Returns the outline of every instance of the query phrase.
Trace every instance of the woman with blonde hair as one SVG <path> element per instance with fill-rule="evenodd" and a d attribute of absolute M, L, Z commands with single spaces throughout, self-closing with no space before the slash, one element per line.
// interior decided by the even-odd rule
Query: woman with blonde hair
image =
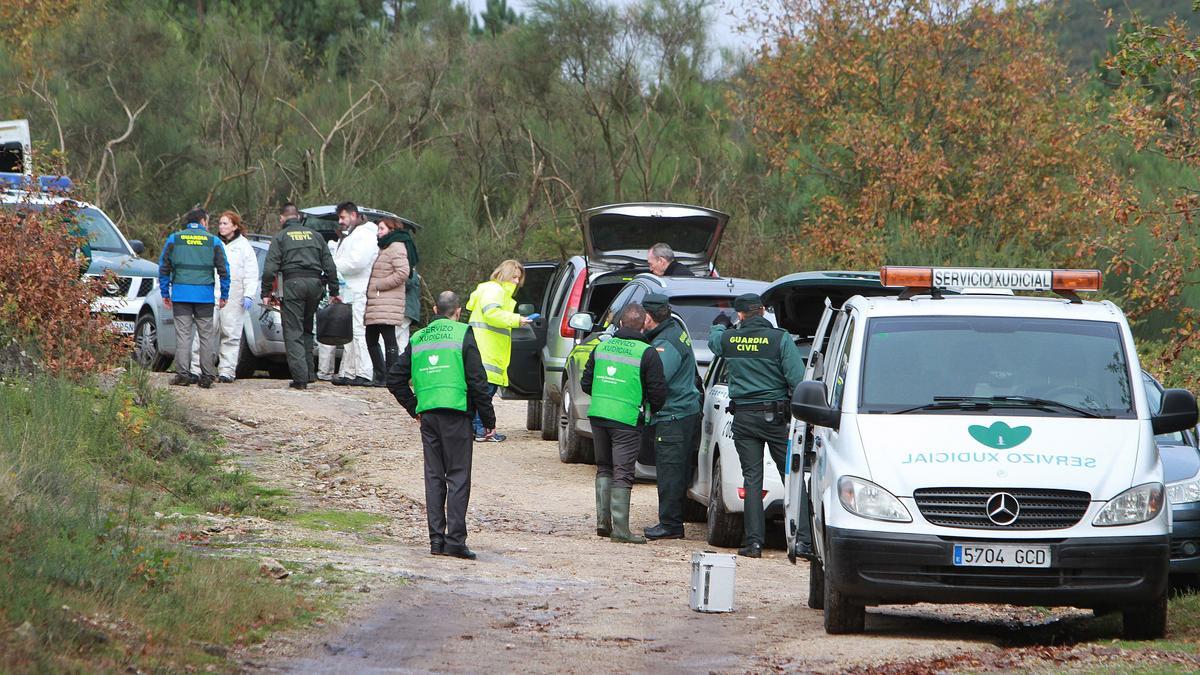
<path fill-rule="evenodd" d="M 500 263 L 491 274 L 490 280 L 479 284 L 470 296 L 465 308 L 470 312 L 469 322 L 480 351 L 489 384 L 489 395 L 494 395 L 497 389 L 508 385 L 507 369 L 511 354 L 511 333 L 513 329 L 529 324 L 530 320 L 516 313 L 514 294 L 524 282 L 525 275 L 523 267 L 519 261 L 509 259 Z M 480 442 L 496 442 L 505 440 L 506 436 L 497 432 L 487 433 L 477 414 L 474 421 L 475 441 Z"/>
<path fill-rule="evenodd" d="M 406 286 L 411 274 L 411 267 L 407 247 L 403 239 L 403 225 L 397 220 L 385 216 L 378 224 L 378 246 L 380 250 L 372 268 L 367 288 L 367 302 L 365 312 L 366 338 L 367 348 L 374 372 L 373 385 L 379 387 L 385 386 L 388 373 L 407 343 L 407 331 L 409 320 L 406 314 L 407 300 Z M 403 346 L 398 343 L 398 330 L 402 326 L 406 334 Z M 385 352 L 380 352 L 379 342 L 382 337 Z"/>

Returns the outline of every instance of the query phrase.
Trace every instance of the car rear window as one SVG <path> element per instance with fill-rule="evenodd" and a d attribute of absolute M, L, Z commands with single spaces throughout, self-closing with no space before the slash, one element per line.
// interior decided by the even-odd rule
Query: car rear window
<path fill-rule="evenodd" d="M 712 325 L 712 321 L 719 313 L 724 312 L 736 322 L 736 315 L 732 307 L 733 298 L 728 296 L 692 296 L 688 297 L 671 297 L 671 309 L 682 318 L 693 342 L 706 343 Z"/>

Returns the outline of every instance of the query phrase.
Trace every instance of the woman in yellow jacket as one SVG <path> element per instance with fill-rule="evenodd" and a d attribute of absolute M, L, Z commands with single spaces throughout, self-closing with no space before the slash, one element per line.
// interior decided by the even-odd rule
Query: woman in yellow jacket
<path fill-rule="evenodd" d="M 479 284 L 470 296 L 465 308 L 470 311 L 469 322 L 480 351 L 489 384 L 489 393 L 493 396 L 497 389 L 508 385 L 507 369 L 511 354 L 511 331 L 531 321 L 515 312 L 516 301 L 513 297 L 516 291 L 524 282 L 524 269 L 520 262 L 509 259 L 500 263 L 491 274 L 490 280 Z M 506 436 L 496 432 L 487 434 L 477 414 L 474 421 L 475 441 L 480 442 L 489 441 L 496 442 L 505 440 Z"/>

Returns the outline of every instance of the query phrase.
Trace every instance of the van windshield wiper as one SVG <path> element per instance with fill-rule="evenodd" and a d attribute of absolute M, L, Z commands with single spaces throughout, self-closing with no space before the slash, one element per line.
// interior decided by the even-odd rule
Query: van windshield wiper
<path fill-rule="evenodd" d="M 1046 410 L 1065 410 L 1084 417 L 1099 418 L 1104 416 L 1096 412 L 1058 401 L 1026 396 L 993 396 L 989 397 L 969 396 L 934 396 L 932 402 L 920 405 L 893 411 L 889 414 L 901 414 L 919 411 L 940 410 L 986 410 L 996 407 L 1028 407 Z"/>
<path fill-rule="evenodd" d="M 1091 410 L 1069 404 L 1059 401 L 1035 397 L 1025 396 L 992 396 L 989 400 L 999 403 L 1012 403 L 1025 404 L 1031 407 L 1050 409 L 1056 409 L 1069 411 L 1084 417 L 1097 418 L 1103 417 L 1103 415 Z"/>
<path fill-rule="evenodd" d="M 993 404 L 989 399 L 982 397 L 935 396 L 932 402 L 893 411 L 889 414 L 902 414 L 919 411 L 940 410 L 986 410 L 992 408 Z"/>

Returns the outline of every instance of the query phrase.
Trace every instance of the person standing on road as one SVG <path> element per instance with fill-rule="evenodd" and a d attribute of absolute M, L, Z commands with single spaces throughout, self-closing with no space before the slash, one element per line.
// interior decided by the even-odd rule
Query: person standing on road
<path fill-rule="evenodd" d="M 365 316 L 367 301 L 367 289 L 374 263 L 379 253 L 377 225 L 365 219 L 353 202 L 345 202 L 337 206 L 338 222 L 345 234 L 339 242 L 334 258 L 335 264 L 344 282 L 341 288 L 341 294 L 344 301 L 350 303 L 353 311 L 353 340 L 344 346 L 338 377 L 333 378 L 332 383 L 336 385 L 367 386 L 372 385 L 373 375 L 366 339 Z"/>
<path fill-rule="evenodd" d="M 297 217 L 286 221 L 283 228 L 273 239 L 267 254 L 262 272 L 262 282 L 265 287 L 273 283 L 277 274 L 281 275 L 281 317 L 288 363 L 292 380 L 289 386 L 303 391 L 314 377 L 313 367 L 314 321 L 317 308 L 327 288 L 333 302 L 340 302 L 336 266 L 323 237 L 315 231 L 303 225 L 301 220 Z"/>
<path fill-rule="evenodd" d="M 732 435 L 742 468 L 744 488 L 744 537 L 738 555 L 755 558 L 761 557 L 765 526 L 762 497 L 764 470 L 764 443 L 781 475 L 784 470 L 790 412 L 790 394 L 803 377 L 804 363 L 799 350 L 786 332 L 771 325 L 764 316 L 764 309 L 760 295 L 749 293 L 735 297 L 734 306 L 739 322 L 736 328 L 731 328 L 730 317 L 723 312 L 714 318 L 708 342 L 713 355 L 726 358 L 730 401 L 729 408 L 733 414 Z M 801 554 L 810 547 L 808 529 L 802 527 L 798 547 Z M 807 523 L 807 508 L 802 506 L 802 520 Z M 807 503 L 801 488 L 801 503 Z"/>
<path fill-rule="evenodd" d="M 400 221 L 390 218 L 383 218 L 378 224 L 378 243 L 379 253 L 372 268 L 367 290 L 367 300 L 364 321 L 366 325 L 366 342 L 374 373 L 373 384 L 380 387 L 386 386 L 386 375 L 391 369 L 400 353 L 397 337 L 398 327 L 403 326 L 407 334 L 408 320 L 406 316 L 406 286 L 411 270 Z M 380 352 L 379 343 L 382 338 L 385 352 Z"/>
<path fill-rule="evenodd" d="M 513 329 L 529 324 L 530 320 L 514 312 L 516 304 L 513 295 L 524 282 L 524 269 L 520 262 L 510 259 L 500 263 L 491 274 L 490 280 L 479 284 L 469 298 L 466 307 L 470 312 L 469 324 L 473 329 L 483 360 L 489 383 L 490 395 L 494 395 L 498 388 L 508 386 L 507 368 L 511 357 L 511 333 Z M 496 432 L 486 433 L 485 426 L 478 417 L 474 420 L 475 441 L 480 442 L 497 442 L 506 440 L 506 436 Z"/>
<path fill-rule="evenodd" d="M 413 335 L 408 346 L 389 373 L 388 388 L 399 403 L 420 425 L 424 456 L 426 506 L 431 553 L 473 560 L 477 557 L 467 546 L 466 513 L 469 501 L 473 444 L 472 418 L 477 413 L 488 430 L 495 429 L 495 417 L 483 362 L 472 331 L 460 321 L 461 307 L 458 295 L 445 290 L 436 299 L 436 315 L 427 327 Z"/>
<path fill-rule="evenodd" d="M 253 305 L 254 299 L 260 294 L 260 272 L 256 253 L 244 235 L 244 230 L 240 216 L 232 211 L 225 211 L 219 216 L 218 235 L 225 247 L 230 270 L 230 297 L 234 300 L 227 303 L 215 316 L 216 334 L 219 338 L 218 381 L 222 383 L 234 383 L 239 359 L 244 317 Z M 194 341 L 191 368 L 193 375 L 199 375 L 198 341 Z"/>
<path fill-rule="evenodd" d="M 173 312 L 176 334 L 175 375 L 171 384 L 183 386 L 196 382 L 203 388 L 209 388 L 215 378 L 213 349 L 214 333 L 213 319 L 214 309 L 214 269 L 220 280 L 218 306 L 224 308 L 229 297 L 230 285 L 230 274 L 224 246 L 219 240 L 207 231 L 208 214 L 204 209 L 194 208 L 186 216 L 184 229 L 170 235 L 164 244 L 159 263 L 159 284 L 165 307 Z M 194 380 L 191 371 L 193 330 L 199 337 L 200 376 Z"/>
<path fill-rule="evenodd" d="M 676 261 L 673 249 L 667 243 L 656 243 L 648 250 L 647 262 L 652 273 L 660 277 L 694 277 L 693 272 L 683 265 Z"/>
<path fill-rule="evenodd" d="M 654 414 L 651 434 L 654 440 L 659 523 L 643 531 L 648 540 L 684 538 L 683 514 L 690 463 L 688 454 L 696 450 L 693 444 L 701 406 L 700 393 L 696 386 L 697 365 L 690 337 L 682 324 L 672 315 L 668 297 L 657 293 L 644 296 L 642 306 L 646 311 L 645 336 L 661 359 L 667 390 L 667 398 L 662 408 Z"/>
<path fill-rule="evenodd" d="M 598 344 L 589 356 L 581 381 L 582 390 L 591 395 L 588 414 L 592 426 L 596 468 L 597 536 L 609 536 L 613 542 L 645 544 L 646 539 L 630 531 L 629 521 L 634 469 L 641 445 L 642 429 L 647 418 L 661 410 L 667 398 L 667 386 L 659 353 L 647 343 L 642 331 L 647 313 L 639 303 L 630 303 L 621 310 L 613 337 Z"/>

